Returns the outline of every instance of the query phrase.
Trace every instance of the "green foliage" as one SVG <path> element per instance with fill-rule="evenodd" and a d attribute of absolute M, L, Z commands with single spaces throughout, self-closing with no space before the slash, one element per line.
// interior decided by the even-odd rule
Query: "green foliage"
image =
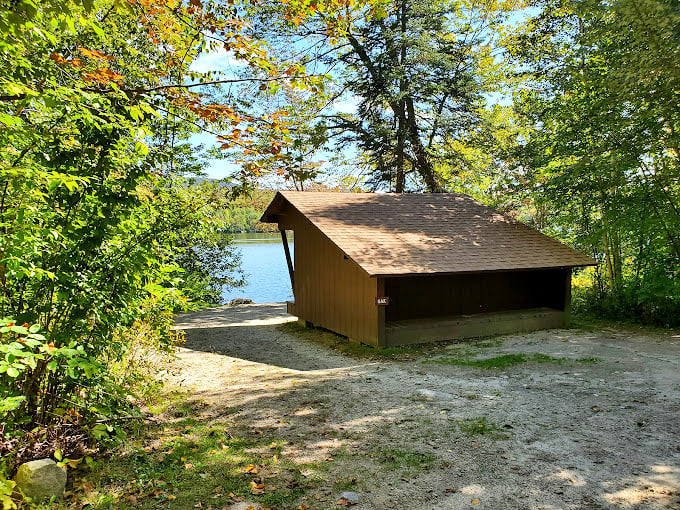
<path fill-rule="evenodd" d="M 167 10 L 164 1 L 119 3 L 104 0 L 88 2 L 49 1 L 38 4 L 22 1 L 0 8 L 0 234 L 0 317 L 4 317 L 0 332 L 0 397 L 5 437 L 18 437 L 34 428 L 75 423 L 99 441 L 121 434 L 118 416 L 134 417 L 136 409 L 129 401 L 131 387 L 150 373 L 149 366 L 127 364 L 137 352 L 170 352 L 177 338 L 170 332 L 173 309 L 194 301 L 217 302 L 220 286 L 239 282 L 229 275 L 239 261 L 231 256 L 228 239 L 220 235 L 225 225 L 210 219 L 214 210 L 224 204 L 226 194 L 210 187 L 189 187 L 176 173 L 195 170 L 198 157 L 189 157 L 179 142 L 211 112 L 184 89 L 171 90 L 168 80 L 197 76 L 188 70 L 198 45 L 194 30 L 185 25 L 189 19 L 200 24 L 204 11 Z M 136 331 L 144 330 L 146 342 L 140 348 Z M 180 105 L 186 112 L 179 121 L 175 115 Z"/>
<path fill-rule="evenodd" d="M 172 213 L 176 214 L 181 227 L 176 230 L 168 256 L 180 269 L 178 285 L 191 308 L 222 303 L 222 294 L 225 287 L 229 288 L 244 284 L 239 268 L 240 258 L 232 247 L 232 238 L 224 232 L 230 230 L 231 218 L 225 213 L 233 204 L 227 199 L 226 192 L 217 182 L 211 181 L 196 183 L 180 180 L 167 190 L 175 195 Z M 163 212 L 166 216 L 171 213 L 167 208 L 163 208 Z"/>
<path fill-rule="evenodd" d="M 16 487 L 16 483 L 12 480 L 5 479 L 2 477 L 0 477 L 0 501 L 3 510 L 13 510 L 18 508 L 18 502 L 13 499 L 12 496 Z"/>
<path fill-rule="evenodd" d="M 248 194 L 237 197 L 229 202 L 226 206 L 219 214 L 223 215 L 227 230 L 231 233 L 241 233 L 272 232 L 277 231 L 278 226 L 274 224 L 262 223 L 259 220 L 276 193 L 272 190 L 257 189 Z"/>
<path fill-rule="evenodd" d="M 52 380 L 51 374 L 59 374 L 60 383 L 65 386 L 74 385 L 86 387 L 89 381 L 100 376 L 103 370 L 103 365 L 96 360 L 88 357 L 83 345 L 74 342 L 56 347 L 43 336 L 38 325 L 17 325 L 13 320 L 3 319 L 0 322 L 0 353 L 4 354 L 0 362 L 0 395 L 2 395 L 2 413 L 3 421 L 11 426 L 27 422 L 45 422 L 45 413 L 65 412 L 68 408 L 51 404 L 59 399 L 59 387 L 44 388 L 42 384 Z"/>
<path fill-rule="evenodd" d="M 677 325 L 680 315 L 680 182 L 678 178 L 680 165 L 677 93 L 680 82 L 678 51 L 680 11 L 675 3 L 658 0 L 617 0 L 613 2 L 568 0 L 540 2 L 542 13 L 527 22 L 523 33 L 509 50 L 518 56 L 529 85 L 516 97 L 516 105 L 529 129 L 517 153 L 518 194 L 531 203 L 536 224 L 544 230 L 574 244 L 601 262 L 600 266 L 579 276 L 580 285 L 589 289 L 576 292 L 577 309 L 617 318 L 623 317 L 663 325 Z"/>

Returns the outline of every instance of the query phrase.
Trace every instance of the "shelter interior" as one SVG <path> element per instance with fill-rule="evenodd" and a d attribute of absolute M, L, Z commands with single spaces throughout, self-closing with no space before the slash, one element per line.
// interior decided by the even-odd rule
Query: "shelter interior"
<path fill-rule="evenodd" d="M 406 277 L 391 277 L 384 280 L 385 295 L 389 297 L 389 303 L 385 308 L 385 342 L 389 345 L 433 341 L 466 336 L 480 336 L 551 327 L 559 327 L 564 325 L 570 301 L 570 269 L 547 269 L 542 270 Z"/>

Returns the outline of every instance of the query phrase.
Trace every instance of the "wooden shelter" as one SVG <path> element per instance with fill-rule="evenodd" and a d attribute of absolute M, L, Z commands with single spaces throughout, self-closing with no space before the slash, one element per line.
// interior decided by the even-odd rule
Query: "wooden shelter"
<path fill-rule="evenodd" d="M 262 222 L 277 223 L 281 231 L 293 288 L 294 301 L 288 303 L 288 312 L 309 323 L 323 327 L 357 341 L 381 347 L 465 337 L 481 336 L 564 326 L 569 309 L 572 267 L 596 264 L 594 260 L 523 224 L 486 206 L 463 194 L 374 194 L 282 191 L 277 193 L 262 217 Z M 295 241 L 294 262 L 288 248 L 286 231 L 293 231 Z"/>

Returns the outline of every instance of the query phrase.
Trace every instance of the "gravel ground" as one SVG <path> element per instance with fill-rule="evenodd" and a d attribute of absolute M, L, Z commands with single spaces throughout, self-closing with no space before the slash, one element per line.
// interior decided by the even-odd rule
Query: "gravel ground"
<path fill-rule="evenodd" d="M 537 353 L 573 360 L 560 363 L 524 363 L 500 371 L 425 362 L 460 355 L 461 343 L 438 345 L 406 361 L 357 360 L 280 330 L 280 324 L 294 320 L 280 303 L 215 308 L 178 317 L 177 328 L 186 331 L 186 340 L 169 383 L 190 390 L 193 399 L 208 404 L 201 412 L 210 419 L 224 419 L 259 433 L 270 433 L 289 442 L 284 454 L 296 462 L 329 462 L 329 485 L 300 501 L 310 508 L 336 508 L 338 480 L 348 479 L 359 496 L 358 509 L 443 509 L 476 508 L 501 509 L 680 508 L 680 335 L 639 334 L 616 329 L 545 331 L 464 344 L 468 355 L 485 358 L 513 353 Z M 485 434 L 473 433 L 486 420 Z M 598 362 L 576 361 L 596 357 Z"/>

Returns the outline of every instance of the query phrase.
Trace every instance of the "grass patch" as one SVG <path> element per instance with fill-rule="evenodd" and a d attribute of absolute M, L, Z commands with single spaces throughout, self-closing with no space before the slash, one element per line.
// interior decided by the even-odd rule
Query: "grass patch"
<path fill-rule="evenodd" d="M 607 319 L 591 314 L 573 312 L 570 316 L 568 328 L 572 329 L 595 333 L 603 333 L 603 330 L 613 330 L 620 334 L 635 336 L 642 335 L 663 340 L 667 340 L 676 334 L 680 334 L 680 328 L 672 328 L 643 324 L 633 321 Z"/>
<path fill-rule="evenodd" d="M 459 420 L 456 422 L 462 433 L 469 437 L 478 436 L 488 436 L 494 439 L 507 439 L 508 437 L 497 425 L 488 422 L 486 417 L 478 417 L 478 418 Z"/>
<path fill-rule="evenodd" d="M 347 491 L 354 491 L 360 486 L 358 480 L 352 476 L 347 478 L 340 478 L 335 480 L 334 485 L 334 493 L 337 493 Z"/>
<path fill-rule="evenodd" d="M 393 471 L 399 470 L 404 474 L 413 474 L 417 472 L 431 468 L 435 461 L 435 457 L 431 455 L 409 450 L 393 449 L 384 449 L 377 453 L 377 458 L 386 470 Z"/>
<path fill-rule="evenodd" d="M 515 365 L 527 363 L 548 363 L 561 364 L 569 362 L 588 363 L 594 363 L 600 360 L 596 358 L 580 358 L 582 359 L 560 358 L 554 357 L 540 353 L 532 353 L 528 354 L 522 353 L 516 354 L 507 354 L 489 358 L 478 359 L 465 357 L 461 358 L 448 357 L 444 357 L 432 360 L 426 360 L 422 363 L 430 363 L 446 365 L 462 366 L 466 366 L 485 369 L 505 369 Z"/>
<path fill-rule="evenodd" d="M 356 342 L 351 342 L 344 337 L 320 328 L 308 328 L 294 322 L 279 325 L 277 329 L 283 332 L 297 337 L 301 339 L 323 345 L 333 350 L 358 359 L 379 359 L 405 361 L 414 359 L 426 351 L 439 349 L 442 345 L 432 344 L 425 344 L 408 346 L 384 348 L 378 348 Z"/>
<path fill-rule="evenodd" d="M 307 491 L 315 489 L 323 482 L 324 464 L 296 464 L 281 454 L 286 442 L 270 435 L 257 435 L 248 430 L 240 431 L 221 423 L 195 417 L 188 417 L 149 427 L 136 440 L 131 440 L 109 456 L 69 474 L 73 489 L 61 508 L 87 507 L 94 509 L 151 509 L 155 508 L 180 509 L 199 507 L 221 508 L 243 500 L 266 507 L 288 508 Z M 169 410 L 171 416 L 180 416 L 188 412 L 185 405 L 175 411 Z"/>

